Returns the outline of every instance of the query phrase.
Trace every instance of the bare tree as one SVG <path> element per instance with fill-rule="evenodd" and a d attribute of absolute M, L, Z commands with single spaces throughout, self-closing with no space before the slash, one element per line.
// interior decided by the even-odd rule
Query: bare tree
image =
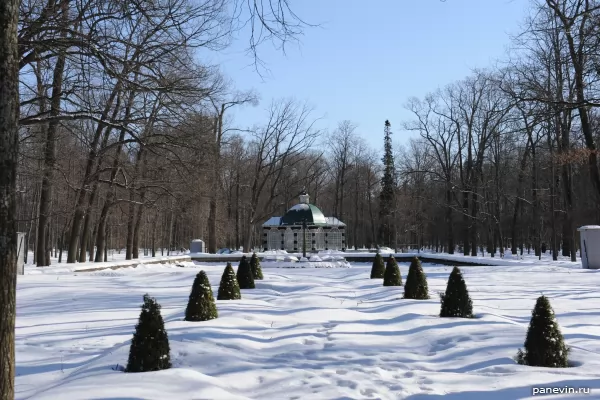
<path fill-rule="evenodd" d="M 19 2 L 15 0 L 0 1 L 0 191 L 0 400 L 13 400 L 15 393 L 15 327 L 16 305 L 17 243 L 17 224 L 16 191 L 17 177 L 18 143 L 19 90 L 18 85 L 18 48 L 17 37 Z"/>
<path fill-rule="evenodd" d="M 265 126 L 259 128 L 253 133 L 254 139 L 251 144 L 252 162 L 252 173 L 248 205 L 248 223 L 244 237 L 244 251 L 250 251 L 254 226 L 268 216 L 273 211 L 274 201 L 277 197 L 278 186 L 287 168 L 292 167 L 303 159 L 303 155 L 312 145 L 321 132 L 314 127 L 315 121 L 311 116 L 312 110 L 306 105 L 301 105 L 292 99 L 282 101 L 273 101 L 269 109 L 268 121 Z M 259 211 L 259 201 L 263 205 Z"/>
<path fill-rule="evenodd" d="M 348 173 L 355 163 L 352 157 L 354 151 L 357 144 L 358 138 L 355 132 L 357 126 L 348 120 L 339 123 L 337 129 L 328 137 L 327 142 L 329 149 L 329 162 L 332 168 L 333 177 L 335 182 L 335 192 L 333 213 L 335 217 L 344 220 L 345 189 L 348 182 Z"/>
<path fill-rule="evenodd" d="M 589 55 L 596 54 L 600 48 L 600 28 L 598 24 L 600 12 L 600 3 L 594 0 L 546 0 L 546 4 L 554 13 L 555 17 L 559 20 L 566 39 L 567 47 L 574 74 L 576 108 L 578 112 L 586 147 L 589 153 L 588 160 L 590 178 L 597 194 L 597 201 L 600 201 L 600 172 L 598 162 L 598 151 L 590 117 L 589 106 L 600 106 L 600 102 L 591 95 L 586 81 L 590 72 L 597 74 L 596 67 L 593 63 L 594 59 Z"/>
<path fill-rule="evenodd" d="M 243 93 L 236 93 L 231 100 L 221 101 L 215 99 L 211 99 L 215 114 L 214 129 L 213 170 L 211 194 L 208 223 L 208 253 L 216 253 L 217 249 L 217 202 L 220 189 L 221 169 L 221 151 L 226 130 L 224 128 L 224 120 L 225 112 L 232 107 L 249 103 L 255 105 L 257 104 L 257 95 L 252 92 L 247 92 Z"/>

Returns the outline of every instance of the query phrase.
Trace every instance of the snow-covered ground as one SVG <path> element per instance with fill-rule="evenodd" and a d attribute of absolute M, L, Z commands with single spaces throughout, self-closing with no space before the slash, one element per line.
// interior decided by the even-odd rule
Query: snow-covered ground
<path fill-rule="evenodd" d="M 83 273 L 61 272 L 19 276 L 17 296 L 17 399 L 110 399 L 114 400 L 165 399 L 274 399 L 424 399 L 442 396 L 452 399 L 514 399 L 531 397 L 533 387 L 591 387 L 591 394 L 580 398 L 600 398 L 600 272 L 569 267 L 566 263 L 493 267 L 464 267 L 463 272 L 474 302 L 475 320 L 440 319 L 438 293 L 444 289 L 451 267 L 426 265 L 431 301 L 402 300 L 402 287 L 383 287 L 380 280 L 369 280 L 370 265 L 356 264 L 344 269 L 264 269 L 265 280 L 257 282 L 257 290 L 242 290 L 242 301 L 218 301 L 219 319 L 198 323 L 182 321 L 191 285 L 198 269 L 205 269 L 216 292 L 224 264 L 213 263 L 179 268 L 173 265 L 148 265 L 116 270 Z M 548 369 L 519 366 L 511 359 L 523 344 L 530 315 L 537 297 L 542 293 L 549 297 L 572 354 L 573 369 Z M 113 370 L 126 363 L 132 333 L 146 291 L 160 302 L 170 340 L 173 369 L 151 373 L 128 374 Z M 401 264 L 402 275 L 406 279 L 407 264 Z M 552 398 L 577 398 L 572 394 Z"/>

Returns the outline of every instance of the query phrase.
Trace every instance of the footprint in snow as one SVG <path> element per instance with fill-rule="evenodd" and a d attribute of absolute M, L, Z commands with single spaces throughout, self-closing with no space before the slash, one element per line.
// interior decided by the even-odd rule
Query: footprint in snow
<path fill-rule="evenodd" d="M 429 354 L 431 356 L 435 355 L 440 351 L 448 350 L 454 346 L 451 339 L 441 339 L 437 341 L 431 346 L 431 348 Z"/>
<path fill-rule="evenodd" d="M 425 385 L 432 384 L 433 382 L 431 379 L 423 377 L 421 377 L 420 379 L 419 377 L 418 383 L 421 385 Z"/>
<path fill-rule="evenodd" d="M 370 397 L 374 397 L 376 393 L 377 394 L 376 390 L 372 389 L 361 389 L 360 392 L 363 396 Z"/>
<path fill-rule="evenodd" d="M 343 387 L 347 387 L 352 389 L 356 389 L 357 388 L 357 384 L 353 381 L 347 380 L 338 380 L 337 383 L 338 386 Z"/>

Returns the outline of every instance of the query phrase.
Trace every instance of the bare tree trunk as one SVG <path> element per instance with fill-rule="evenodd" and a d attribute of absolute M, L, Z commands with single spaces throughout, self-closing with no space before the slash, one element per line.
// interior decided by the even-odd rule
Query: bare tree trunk
<path fill-rule="evenodd" d="M 220 174 L 221 141 L 222 133 L 222 120 L 225 109 L 223 104 L 214 123 L 214 131 L 213 156 L 214 158 L 213 171 L 211 190 L 209 204 L 208 229 L 208 253 L 217 253 L 217 242 L 216 238 L 217 232 L 216 216 L 217 212 L 217 203 L 219 186 Z"/>
<path fill-rule="evenodd" d="M 68 225 L 67 221 L 66 220 L 63 226 L 60 236 L 59 248 L 58 263 L 62 263 L 62 257 L 65 241 L 65 236 Z"/>
<path fill-rule="evenodd" d="M 139 243 L 140 239 L 141 223 L 144 209 L 143 205 L 145 198 L 145 190 L 143 187 L 140 194 L 140 204 L 137 209 L 137 214 L 135 218 L 135 229 L 134 227 L 133 241 L 132 256 L 135 260 L 139 258 Z"/>
<path fill-rule="evenodd" d="M 221 110 L 214 123 L 214 133 L 213 156 L 214 158 L 213 171 L 211 190 L 209 204 L 208 229 L 208 252 L 214 254 L 217 250 L 217 243 L 216 239 L 217 229 L 216 223 L 217 205 L 217 201 L 219 188 L 220 172 L 220 160 L 222 128 L 222 120 L 224 109 L 224 105 L 222 105 Z"/>
<path fill-rule="evenodd" d="M 217 214 L 217 204 L 220 185 L 219 184 L 221 177 L 221 149 L 223 138 L 223 119 L 226 110 L 236 105 L 239 105 L 254 101 L 254 95 L 248 94 L 240 98 L 221 104 L 219 107 L 213 102 L 217 116 L 214 126 L 214 157 L 213 176 L 210 201 L 209 206 L 208 231 L 208 253 L 216 253 L 217 249 L 217 226 L 216 222 Z"/>
<path fill-rule="evenodd" d="M 152 228 L 152 256 L 153 258 L 156 257 L 156 249 L 155 245 L 156 235 L 156 230 L 157 226 L 156 221 L 157 217 L 155 214 L 154 222 Z"/>
<path fill-rule="evenodd" d="M 470 254 L 470 239 L 469 226 L 471 222 L 469 215 L 469 191 L 463 191 L 463 250 L 463 255 L 466 256 Z"/>
<path fill-rule="evenodd" d="M 167 255 L 171 255 L 171 250 L 173 246 L 173 235 L 174 221 L 175 217 L 173 207 L 173 203 L 172 203 L 169 223 L 168 240 L 168 249 Z"/>
<path fill-rule="evenodd" d="M 108 205 L 111 200 L 107 199 L 102 209 L 98 222 L 98 232 L 96 236 L 96 253 L 95 257 L 94 262 L 102 262 L 107 261 L 105 255 L 105 251 L 107 248 L 106 241 L 107 237 L 106 233 L 107 227 L 108 212 L 110 206 Z"/>
<path fill-rule="evenodd" d="M 94 260 L 94 249 L 95 245 L 96 237 L 98 234 L 99 225 L 97 223 L 92 230 L 92 234 L 90 237 L 89 241 L 88 260 L 91 262 L 95 261 Z"/>
<path fill-rule="evenodd" d="M 369 243 L 369 247 L 376 239 L 376 228 L 375 215 L 373 211 L 373 205 L 372 196 L 370 188 L 371 187 L 371 183 L 370 181 L 368 182 L 369 190 L 367 191 L 368 203 L 368 208 L 370 220 L 371 228 L 371 243 Z"/>
<path fill-rule="evenodd" d="M 117 175 L 119 171 L 119 164 L 123 146 L 122 142 L 125 138 L 126 134 L 126 128 L 121 128 L 118 140 L 120 144 L 116 147 L 115 155 L 112 166 L 107 195 L 98 221 L 99 229 L 99 233 L 96 239 L 96 245 L 97 249 L 95 262 L 101 262 L 106 261 L 107 257 L 105 255 L 107 249 L 106 240 L 106 233 L 109 210 L 115 203 L 115 195 L 114 186 Z M 129 119 L 131 112 L 131 108 L 135 99 L 135 91 L 131 90 L 129 93 L 128 100 L 125 108 L 124 119 Z M 137 81 L 137 72 L 134 79 Z"/>
<path fill-rule="evenodd" d="M 133 241 L 135 209 L 135 192 L 133 188 L 130 188 L 130 200 L 128 210 L 127 230 L 126 251 L 126 260 L 131 260 L 133 256 Z"/>
<path fill-rule="evenodd" d="M 81 223 L 84 217 L 84 204 L 88 189 L 89 191 L 90 178 L 96 162 L 97 148 L 106 124 L 99 123 L 97 127 L 91 144 L 89 153 L 86 162 L 86 169 L 83 178 L 82 186 L 79 191 L 75 206 L 75 210 L 69 238 L 69 243 L 67 263 L 75 263 L 77 259 L 77 253 L 81 227 Z M 107 118 L 115 100 L 121 89 L 120 80 L 115 86 L 105 105 L 102 116 L 103 120 Z M 113 113 L 114 116 L 119 108 L 118 103 Z"/>
<path fill-rule="evenodd" d="M 356 176 L 355 178 L 354 209 L 354 216 L 353 241 L 354 249 L 358 249 L 358 224 L 359 202 L 359 188 L 360 168 L 357 163 L 355 172 Z"/>
<path fill-rule="evenodd" d="M 106 237 L 110 236 L 109 235 L 109 229 L 108 225 L 105 225 L 105 229 L 103 229 L 103 235 Z M 105 246 L 104 251 L 104 260 L 106 260 L 107 262 L 108 256 L 108 246 Z"/>
<path fill-rule="evenodd" d="M 17 32 L 20 2 L 16 0 L 5 0 L 0 2 L 0 166 L 0 235 L 0 400 L 13 400 L 15 396 L 15 331 L 17 256 L 17 220 L 16 194 L 18 151 L 19 86 L 18 61 L 18 45 Z"/>
<path fill-rule="evenodd" d="M 81 237 L 79 258 L 79 262 L 84 263 L 86 260 L 86 254 L 88 250 L 88 246 L 90 241 L 92 224 L 92 210 L 96 201 L 96 197 L 98 192 L 99 182 L 96 180 L 93 185 L 92 190 L 89 197 L 88 202 L 87 208 L 85 212 L 83 228 L 81 233 Z"/>
<path fill-rule="evenodd" d="M 251 208 L 247 220 L 247 224 L 245 228 L 244 237 L 243 248 L 245 252 L 249 252 L 251 248 L 252 240 L 253 222 L 256 214 L 253 208 Z M 251 207 L 253 207 L 252 204 Z"/>
<path fill-rule="evenodd" d="M 49 228 L 47 231 L 46 229 L 45 246 L 45 251 L 44 258 L 48 265 L 50 265 L 51 253 L 51 233 Z"/>
<path fill-rule="evenodd" d="M 527 160 L 529 155 L 530 147 L 528 142 L 526 146 L 525 151 L 521 160 L 519 172 L 517 179 L 517 194 L 515 198 L 515 203 L 511 227 L 511 251 L 513 255 L 517 255 L 517 218 L 519 213 L 519 209 L 521 205 L 521 200 L 520 196 L 521 188 L 525 175 L 525 169 L 527 165 Z M 522 243 L 522 237 L 521 240 Z"/>
<path fill-rule="evenodd" d="M 451 184 L 448 182 L 446 192 L 446 209 L 445 218 L 447 226 L 447 252 L 450 254 L 454 254 L 455 249 L 454 232 L 453 226 L 454 222 L 453 221 L 452 198 L 452 193 Z"/>
<path fill-rule="evenodd" d="M 536 257 L 541 257 L 541 236 L 540 215 L 539 217 L 540 209 L 540 205 L 538 189 L 538 182 L 536 160 L 535 149 L 535 145 L 532 145 L 532 178 L 531 182 L 532 192 L 532 214 L 533 216 L 532 227 L 534 242 L 534 247 Z"/>
<path fill-rule="evenodd" d="M 52 199 L 54 170 L 56 162 L 56 136 L 59 124 L 58 119 L 51 119 L 46 130 L 46 137 L 45 144 L 43 174 L 39 208 L 40 206 L 38 225 L 38 238 L 42 238 L 37 242 L 37 267 L 50 265 L 49 251 L 46 239 L 49 235 L 50 204 Z M 51 99 L 50 116 L 55 117 L 60 114 L 62 94 L 63 79 L 65 66 L 65 52 L 61 51 L 57 59 L 54 71 L 53 78 Z M 64 1 L 62 12 L 64 21 L 68 20 L 68 1 Z M 64 32 L 61 36 L 65 36 Z"/>
<path fill-rule="evenodd" d="M 238 169 L 236 176 L 236 199 L 235 224 L 236 246 L 236 250 L 240 248 L 241 243 L 240 230 L 240 185 L 240 174 Z"/>
<path fill-rule="evenodd" d="M 478 206 L 479 201 L 478 197 L 477 190 L 474 186 L 472 189 L 472 198 L 471 220 L 470 235 L 471 249 L 470 247 L 471 252 L 471 256 L 477 256 L 478 252 L 477 245 L 477 225 L 478 211 L 479 213 Z"/>
<path fill-rule="evenodd" d="M 32 231 L 33 224 L 31 221 L 28 225 L 28 231 L 26 235 L 26 243 L 25 260 L 24 260 L 27 265 L 27 259 L 30 246 L 31 235 Z M 32 222 L 35 218 L 34 214 L 39 211 L 39 206 L 38 208 L 34 200 L 33 206 L 31 210 L 31 218 Z M 38 190 L 34 190 L 34 199 L 38 199 L 37 191 Z M 35 250 L 33 259 L 34 258 L 33 262 L 35 263 Z"/>
<path fill-rule="evenodd" d="M 565 206 L 565 212 L 563 220 L 563 233 L 562 256 L 571 256 L 571 261 L 576 261 L 575 238 L 575 232 L 573 218 L 573 181 L 572 179 L 571 164 L 567 162 L 563 164 L 561 170 L 564 202 Z M 570 132 L 566 132 L 563 136 L 562 144 L 564 152 L 570 147 L 568 136 Z"/>

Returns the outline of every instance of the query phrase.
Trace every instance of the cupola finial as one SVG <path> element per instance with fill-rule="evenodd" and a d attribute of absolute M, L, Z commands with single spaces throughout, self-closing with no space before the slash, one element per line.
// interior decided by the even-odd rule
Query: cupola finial
<path fill-rule="evenodd" d="M 304 187 L 299 197 L 300 199 L 300 203 L 303 204 L 309 204 L 309 196 L 307 193 L 305 188 Z"/>

